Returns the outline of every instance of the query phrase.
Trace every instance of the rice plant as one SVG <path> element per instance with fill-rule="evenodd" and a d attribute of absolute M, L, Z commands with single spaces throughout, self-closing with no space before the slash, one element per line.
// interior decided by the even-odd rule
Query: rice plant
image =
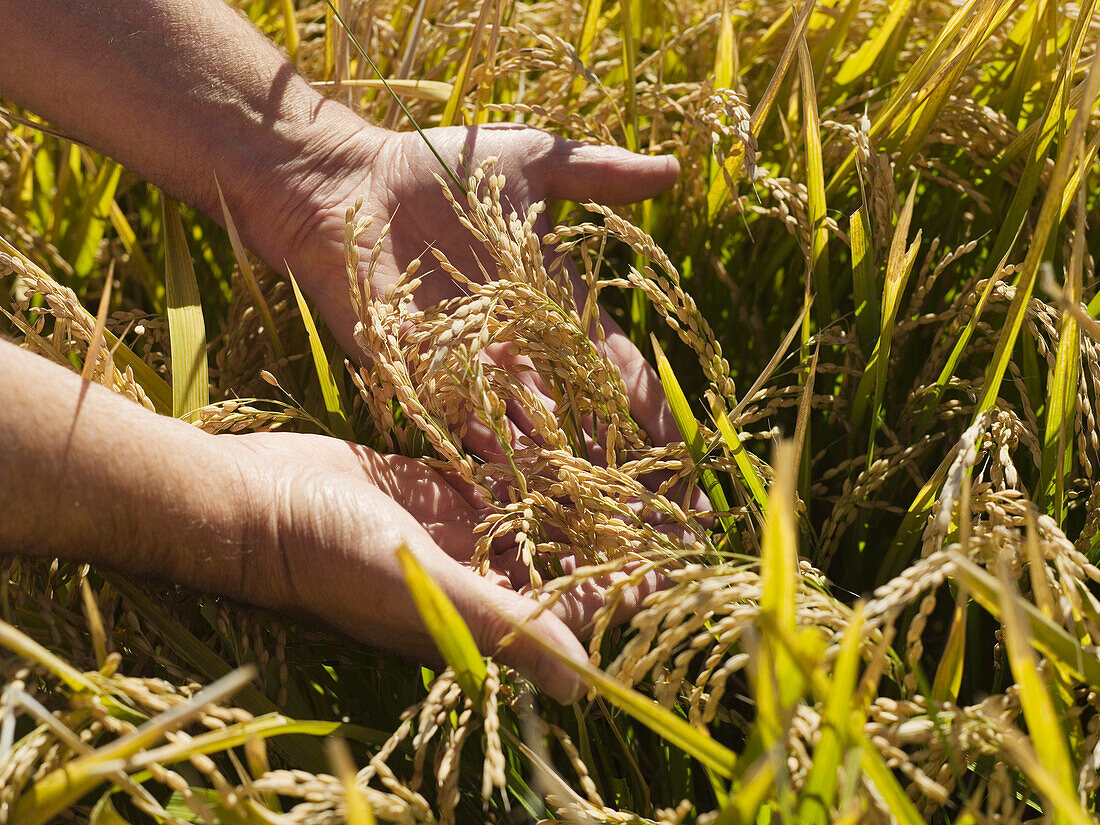
<path fill-rule="evenodd" d="M 672 191 L 629 210 L 559 202 L 514 215 L 493 164 L 473 165 L 440 182 L 487 271 L 461 271 L 444 255 L 425 257 L 387 294 L 363 295 L 351 277 L 363 366 L 348 366 L 292 280 L 251 260 L 234 233 L 171 203 L 118 165 L 66 140 L 26 111 L 0 110 L 0 269 L 10 290 L 5 331 L 22 344 L 143 405 L 218 434 L 286 428 L 330 434 L 419 458 L 458 476 L 484 496 L 471 565 L 485 572 L 502 544 L 521 562 L 527 587 L 551 600 L 590 580 L 613 583 L 590 636 L 585 699 L 560 707 L 474 646 L 459 617 L 409 555 L 408 579 L 449 668 L 437 672 L 375 653 L 333 633 L 199 594 L 80 565 L 7 559 L 0 583 L 0 820 L 15 822 L 702 822 L 1092 823 L 1098 814 L 1100 726 L 1100 425 L 1100 302 L 1095 274 L 1100 78 L 1096 3 L 836 0 L 785 5 L 728 1 L 237 1 L 320 88 L 382 124 L 403 130 L 449 123 L 525 122 L 576 139 L 677 156 L 683 172 Z M 632 415 L 622 377 L 595 336 L 596 296 L 655 364 L 683 440 L 655 446 Z M 515 374 L 491 367 L 478 354 L 506 342 L 527 360 L 556 406 L 550 411 Z M 460 298 L 422 308 L 414 299 L 427 273 L 460 284 Z M 500 454 L 480 459 L 463 446 L 464 429 L 477 424 L 500 436 Z M 626 625 L 615 624 L 616 605 L 655 573 L 663 579 Z M 371 267 L 354 243 L 372 215 L 348 214 L 348 272 Z M 516 446 L 506 436 L 505 409 L 522 410 L 532 429 Z M 574 265 L 593 298 L 577 303 L 568 268 Z"/>

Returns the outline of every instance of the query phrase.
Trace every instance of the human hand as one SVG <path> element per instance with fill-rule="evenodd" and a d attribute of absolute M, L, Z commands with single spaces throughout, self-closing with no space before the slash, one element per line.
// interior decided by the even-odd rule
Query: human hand
<path fill-rule="evenodd" d="M 7 552 L 85 562 L 217 593 L 275 611 L 312 617 L 362 641 L 413 658 L 439 661 L 404 581 L 395 550 L 406 545 L 450 597 L 470 627 L 481 650 L 518 669 L 552 696 L 567 702 L 580 694 L 577 676 L 523 638 L 501 648 L 501 642 L 521 621 L 578 663 L 587 659 L 577 636 L 589 632 L 596 611 L 615 598 L 618 620 L 627 619 L 657 582 L 651 577 L 626 591 L 622 578 L 587 580 L 569 587 L 548 611 L 531 598 L 527 570 L 511 546 L 496 546 L 487 576 L 482 577 L 463 564 L 474 553 L 474 527 L 484 519 L 483 504 L 471 489 L 413 459 L 381 455 L 367 448 L 323 436 L 282 433 L 213 436 L 179 420 L 152 413 L 52 362 L 0 341 L 0 497 L 0 546 Z"/>
<path fill-rule="evenodd" d="M 362 285 L 377 295 L 394 283 L 412 260 L 422 258 L 422 283 L 415 293 L 412 309 L 423 309 L 460 294 L 461 287 L 439 268 L 428 247 L 441 251 L 462 273 L 475 278 L 481 264 L 491 273 L 493 267 L 468 230 L 461 226 L 433 173 L 447 177 L 425 140 L 415 133 L 397 133 L 366 127 L 342 143 L 340 151 L 327 160 L 328 177 L 304 194 L 293 212 L 290 264 L 345 349 L 352 357 L 363 357 L 351 335 L 357 319 L 349 300 L 343 253 L 346 209 L 363 195 L 362 214 L 373 216 L 373 223 L 360 240 L 362 260 L 367 261 L 384 223 L 391 222 L 369 284 Z M 526 126 L 502 125 L 427 129 L 427 137 L 451 170 L 465 160 L 468 168 L 491 156 L 499 159 L 494 169 L 506 178 L 502 201 L 521 216 L 535 202 L 553 198 L 619 204 L 650 198 L 672 185 L 679 167 L 672 157 L 647 157 L 614 147 L 583 145 Z M 604 352 L 622 373 L 633 415 L 655 444 L 663 445 L 680 439 L 655 371 L 605 311 L 599 316 L 606 334 Z M 505 351 L 499 350 L 486 358 L 514 372 L 552 409 L 552 403 L 539 377 Z M 492 436 L 473 426 L 466 445 L 483 454 L 492 450 Z M 565 263 L 581 301 L 586 290 L 571 262 Z M 535 229 L 540 235 L 550 230 L 548 217 L 541 215 Z"/>
<path fill-rule="evenodd" d="M 473 489 L 413 459 L 382 455 L 368 448 L 321 436 L 280 433 L 219 437 L 232 451 L 251 495 L 250 552 L 243 558 L 238 598 L 275 610 L 314 618 L 373 646 L 421 661 L 438 661 L 438 655 L 411 600 L 395 550 L 405 544 L 448 595 L 469 626 L 480 649 L 517 669 L 555 698 L 567 703 L 578 698 L 582 687 L 575 674 L 521 635 L 503 648 L 501 642 L 521 622 L 577 662 L 588 658 L 576 636 L 589 632 L 594 615 L 605 603 L 609 590 L 623 574 L 581 582 L 569 588 L 545 611 L 531 596 L 528 570 L 511 547 L 499 547 L 484 578 L 462 563 L 474 556 L 474 527 L 481 521 L 485 506 Z M 642 599 L 658 585 L 654 574 L 619 594 L 615 617 L 622 621 L 638 609 Z"/>

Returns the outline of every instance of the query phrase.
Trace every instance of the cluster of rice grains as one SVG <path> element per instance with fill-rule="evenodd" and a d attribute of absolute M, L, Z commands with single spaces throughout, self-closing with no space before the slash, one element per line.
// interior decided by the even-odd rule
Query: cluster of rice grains
<path fill-rule="evenodd" d="M 456 474 L 482 497 L 473 568 L 508 567 L 516 586 L 554 600 L 587 585 L 607 596 L 588 641 L 592 662 L 738 753 L 733 786 L 594 694 L 576 710 L 545 705 L 517 675 L 491 663 L 483 696 L 468 698 L 450 670 L 404 692 L 392 686 L 414 673 L 323 634 L 167 590 L 159 606 L 132 585 L 69 566 L 13 564 L 3 581 L 4 644 L 20 653 L 5 662 L 0 739 L 0 822 L 27 808 L 27 790 L 93 747 L 101 757 L 145 720 L 187 705 L 171 727 L 226 737 L 180 767 L 188 735 L 144 743 L 100 771 L 139 809 L 160 820 L 336 823 L 352 816 L 352 788 L 382 821 L 712 822 L 786 820 L 983 822 L 1078 821 L 1076 810 L 1095 811 L 1100 747 L 1099 576 L 1100 351 L 1079 291 L 1036 291 L 1026 259 L 1060 147 L 1039 140 L 1069 125 L 1043 114 L 1060 89 L 1079 108 L 1094 44 L 1093 4 L 911 3 L 900 17 L 887 1 L 791 6 L 738 3 L 429 3 L 340 2 L 354 32 L 388 77 L 452 81 L 471 43 L 478 49 L 463 80 L 466 115 L 526 122 L 573 138 L 675 153 L 684 172 L 671 194 L 635 211 L 588 204 L 545 234 L 542 204 L 514 215 L 493 160 L 460 171 L 465 193 L 440 181 L 481 265 L 468 272 L 431 249 L 385 292 L 364 293 L 387 233 L 362 260 L 357 240 L 392 217 L 348 210 L 345 253 L 365 366 L 351 370 L 357 437 Z M 214 433 L 313 425 L 324 412 L 283 391 L 305 350 L 277 355 L 249 293 L 236 281 L 227 332 L 214 347 L 218 401 L 195 418 Z M 601 297 L 643 347 L 655 332 L 698 419 L 687 442 L 656 446 L 632 417 L 624 379 L 606 354 L 596 300 Z M 90 352 L 95 324 L 76 296 L 12 250 L 0 262 L 19 277 L 12 327 L 24 346 L 66 363 Z M 1062 223 L 1041 240 L 1062 280 L 1092 285 L 1094 201 L 1071 188 L 1096 179 L 1091 164 L 1059 192 Z M 275 709 L 296 719 L 348 717 L 386 731 L 344 728 L 364 768 L 345 777 L 299 738 L 266 750 L 255 732 Z M 370 77 L 338 27 L 321 38 L 322 4 L 301 7 L 299 66 L 317 79 Z M 763 526 L 774 509 L 749 483 L 796 470 L 767 464 L 777 434 L 799 446 L 791 532 Z M 109 325 L 158 376 L 168 376 L 162 322 L 132 307 Z M 188 705 L 199 686 L 241 662 L 259 666 L 258 693 L 237 696 L 241 707 Z M 100 347 L 92 378 L 149 407 L 141 378 Z M 299 323 L 285 283 L 258 268 L 256 278 L 284 342 Z M 790 601 L 776 600 L 757 556 L 779 537 L 792 552 Z M 1017 306 L 1021 332 L 993 401 L 983 402 L 990 362 Z M 349 86 L 336 93 L 382 123 L 403 127 L 390 99 Z M 624 628 L 611 622 L 617 605 L 658 571 L 665 581 Z M 720 480 L 733 506 L 719 513 L 702 505 L 694 484 L 707 473 Z M 775 681 L 806 687 L 776 704 L 759 663 L 770 656 L 790 666 Z M 460 296 L 431 307 L 416 300 L 425 278 L 453 280 Z M 828 700 L 841 683 L 847 649 L 858 658 L 840 717 Z M 123 775 L 141 769 L 177 795 L 168 804 Z M 417 97 L 405 102 L 423 126 L 439 122 L 440 103 Z M 0 223 L 17 247 L 38 243 L 10 209 Z M 829 754 L 835 763 L 825 797 L 813 765 Z M 72 797 L 57 812 L 79 820 L 90 802 Z M 1097 124 L 1089 120 L 1080 155 L 1091 163 Z M 1068 380 L 1061 405 L 1054 402 L 1055 374 Z M 54 249 L 36 255 L 64 273 Z M 818 111 L 804 112 L 810 79 Z M 5 130 L 5 152 L 25 151 Z"/>

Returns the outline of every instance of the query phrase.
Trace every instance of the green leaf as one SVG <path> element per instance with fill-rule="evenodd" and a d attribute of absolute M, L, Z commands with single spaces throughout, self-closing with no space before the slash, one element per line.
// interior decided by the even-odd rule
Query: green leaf
<path fill-rule="evenodd" d="M 490 15 L 496 7 L 496 3 L 489 0 L 484 0 L 481 5 L 479 16 L 475 23 L 454 80 L 451 95 L 444 109 L 439 125 L 444 127 L 456 124 L 461 104 L 468 90 L 475 61 L 481 56 L 480 45 L 481 39 L 489 24 Z"/>
<path fill-rule="evenodd" d="M 650 334 L 659 376 L 675 421 L 696 467 L 700 481 L 711 502 L 719 512 L 728 513 L 729 503 L 714 471 L 702 464 L 707 452 L 699 425 L 692 412 L 688 401 L 655 335 Z M 736 527 L 730 515 L 719 515 L 718 519 L 727 535 L 732 538 L 736 536 Z"/>
<path fill-rule="evenodd" d="M 889 13 L 877 30 L 861 44 L 859 49 L 845 60 L 836 76 L 835 81 L 838 85 L 846 85 L 858 79 L 863 79 L 871 70 L 879 56 L 897 27 L 908 13 L 913 0 L 902 0 L 902 2 L 893 2 L 888 5 Z"/>
<path fill-rule="evenodd" d="M 163 217 L 165 237 L 165 277 L 172 364 L 172 415 L 178 418 L 185 418 L 209 404 L 209 387 L 205 327 L 196 277 L 176 202 L 169 197 L 163 196 Z"/>
<path fill-rule="evenodd" d="M 1031 650 L 1032 642 L 1026 618 L 1020 608 L 1022 601 L 1011 582 L 1006 571 L 1002 569 L 999 579 L 1000 587 L 1000 614 L 1010 667 L 1018 688 L 1018 693 L 1029 733 L 1041 763 L 1051 771 L 1068 795 L 1075 796 L 1077 771 L 1072 763 L 1063 727 L 1068 721 L 1058 712 L 1040 675 L 1037 662 Z M 1061 810 L 1056 809 L 1052 812 L 1056 825 L 1064 825 L 1070 821 Z"/>
<path fill-rule="evenodd" d="M 447 664 L 454 670 L 457 681 L 474 705 L 480 707 L 488 673 L 486 664 L 467 625 L 444 591 L 429 575 L 406 546 L 401 546 L 396 553 L 402 566 L 410 593 L 429 633 Z"/>
<path fill-rule="evenodd" d="M 808 47 L 804 35 L 798 44 L 799 77 L 804 121 L 803 125 L 806 159 L 806 181 L 811 239 L 811 282 L 814 295 L 814 310 L 819 327 L 825 327 L 832 319 L 834 312 L 834 303 L 827 250 L 828 234 L 826 224 L 827 212 L 820 125 L 816 86 Z"/>
<path fill-rule="evenodd" d="M 823 825 L 828 822 L 837 794 L 837 779 L 849 741 L 860 660 L 860 646 L 865 618 L 862 604 L 857 604 L 842 639 L 827 693 L 822 698 L 825 704 L 820 738 L 814 749 L 813 761 L 800 797 L 797 821 L 809 825 Z"/>
<path fill-rule="evenodd" d="M 331 737 L 326 742 L 326 748 L 334 774 L 340 781 L 343 787 L 345 802 L 345 825 L 376 825 L 376 819 L 370 806 L 356 781 L 357 771 L 346 743 L 341 738 Z"/>
<path fill-rule="evenodd" d="M 733 751 L 711 738 L 707 732 L 693 726 L 683 718 L 589 664 L 576 662 L 546 640 L 522 624 L 516 624 L 508 617 L 498 613 L 499 618 L 510 623 L 518 632 L 549 655 L 579 675 L 604 698 L 658 735 L 696 759 L 709 769 L 727 779 L 731 778 L 738 759 Z"/>
<path fill-rule="evenodd" d="M 919 176 L 913 183 L 905 203 L 899 215 L 888 256 L 878 339 L 860 381 L 853 400 L 851 418 L 853 430 L 857 430 L 862 424 L 866 413 L 868 398 L 872 399 L 871 411 L 872 417 L 867 464 L 872 463 L 874 438 L 878 430 L 881 404 L 884 396 L 895 322 L 902 295 L 907 284 L 920 246 L 922 231 L 918 229 L 913 242 L 907 246 L 909 230 L 919 181 Z M 873 395 L 870 390 L 873 382 Z"/>
<path fill-rule="evenodd" d="M 870 350 L 877 341 L 880 326 L 881 306 L 880 292 L 874 288 L 875 264 L 871 243 L 870 230 L 865 206 L 860 206 L 852 216 L 849 222 L 849 234 L 851 246 L 852 269 L 856 324 L 860 344 L 864 351 Z"/>
<path fill-rule="evenodd" d="M 265 333 L 271 343 L 275 358 L 281 361 L 285 356 L 285 348 L 280 338 L 270 309 L 260 289 L 234 221 L 228 209 L 219 181 L 215 174 L 215 182 L 226 230 L 240 271 L 261 321 Z M 296 298 L 299 293 L 295 290 Z"/>
<path fill-rule="evenodd" d="M 113 790 L 104 794 L 94 806 L 89 816 L 88 825 L 130 825 L 129 821 L 123 818 L 114 807 L 111 797 L 114 792 Z"/>
<path fill-rule="evenodd" d="M 293 275 L 288 268 L 288 274 L 308 337 L 312 356 L 326 409 L 328 425 L 333 435 L 346 441 L 354 441 L 355 437 L 348 422 L 343 403 L 317 328 L 305 299 Z"/>
<path fill-rule="evenodd" d="M 1028 602 L 1020 600 L 1014 603 L 1025 618 L 1030 631 L 1027 637 L 1028 643 L 1057 664 L 1070 678 L 1093 685 L 1100 685 L 1100 661 L 1095 652 L 1086 648 L 1063 628 L 1044 616 L 1040 610 Z M 953 577 L 968 589 L 975 601 L 995 617 L 1004 621 L 1002 613 L 1003 596 L 1001 584 L 989 573 L 959 554 L 953 552 L 952 560 L 955 570 Z"/>
<path fill-rule="evenodd" d="M 725 89 L 732 88 L 737 69 L 736 61 L 737 53 L 737 44 L 735 35 L 731 10 L 731 0 L 722 0 L 721 7 L 721 16 L 716 50 L 714 70 L 715 89 Z"/>
<path fill-rule="evenodd" d="M 120 165 L 106 158 L 98 169 L 90 190 L 81 194 L 82 206 L 76 219 L 66 230 L 66 243 L 62 251 L 63 256 L 72 262 L 74 274 L 79 278 L 86 277 L 93 269 L 110 215 L 122 170 Z"/>
<path fill-rule="evenodd" d="M 741 479 L 762 511 L 766 511 L 768 503 L 768 496 L 763 483 L 750 459 L 737 431 L 716 394 L 710 397 L 712 414 L 718 430 L 729 453 L 733 458 L 741 474 Z"/>
<path fill-rule="evenodd" d="M 938 705 L 944 702 L 953 701 L 957 698 L 964 670 L 966 643 L 966 632 L 968 620 L 968 597 L 964 588 L 959 590 L 948 638 L 935 673 L 930 695 L 933 705 Z"/>
<path fill-rule="evenodd" d="M 860 766 L 867 780 L 872 784 L 887 806 L 893 821 L 899 825 L 927 825 L 924 819 L 918 812 L 893 773 L 887 765 L 875 746 L 866 737 L 861 728 L 855 728 L 855 738 L 861 748 Z"/>
<path fill-rule="evenodd" d="M 796 670 L 789 651 L 798 648 L 796 637 L 796 611 L 795 598 L 800 578 L 798 559 L 799 538 L 795 517 L 796 483 L 796 446 L 791 442 L 782 442 L 776 450 L 775 478 L 769 490 L 769 501 L 764 522 L 761 552 L 761 580 L 760 617 L 764 627 L 755 658 L 755 695 L 761 751 L 768 752 L 781 737 L 791 705 L 802 691 L 791 686 L 797 681 L 786 675 Z"/>

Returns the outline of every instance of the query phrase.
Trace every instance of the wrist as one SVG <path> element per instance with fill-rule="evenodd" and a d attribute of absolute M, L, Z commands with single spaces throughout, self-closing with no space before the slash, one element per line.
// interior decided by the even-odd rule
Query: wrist
<path fill-rule="evenodd" d="M 324 220 L 343 220 L 345 210 L 369 185 L 370 173 L 390 131 L 370 124 L 339 103 L 325 99 L 310 89 L 311 103 L 296 108 L 309 112 L 309 116 L 292 118 L 282 125 L 284 133 L 280 140 L 269 140 L 249 155 L 243 172 L 236 176 L 231 195 L 224 179 L 221 183 L 228 209 L 246 245 L 277 271 L 284 274 L 288 264 L 298 279 L 308 278 L 315 264 L 323 257 L 326 263 L 343 261 L 341 249 L 318 248 L 320 239 L 329 235 L 319 231 Z"/>

